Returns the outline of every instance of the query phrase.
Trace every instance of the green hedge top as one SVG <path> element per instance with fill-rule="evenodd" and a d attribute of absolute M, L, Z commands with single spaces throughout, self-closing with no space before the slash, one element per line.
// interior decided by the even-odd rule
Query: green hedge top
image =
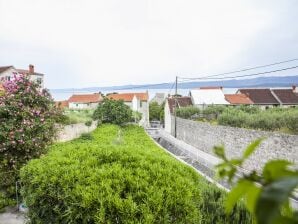
<path fill-rule="evenodd" d="M 239 223 L 243 217 L 249 218 L 244 210 L 235 211 L 229 218 L 224 215 L 222 203 L 223 193 L 214 186 L 209 184 L 204 180 L 191 168 L 179 162 L 163 151 L 145 134 L 143 129 L 133 126 L 122 128 L 115 126 L 105 125 L 95 130 L 91 140 L 78 139 L 70 142 L 57 144 L 52 147 L 50 153 L 40 159 L 33 160 L 21 170 L 21 176 L 23 187 L 23 195 L 29 208 L 29 216 L 32 223 L 215 223 Z M 211 199 L 208 194 L 212 195 Z"/>

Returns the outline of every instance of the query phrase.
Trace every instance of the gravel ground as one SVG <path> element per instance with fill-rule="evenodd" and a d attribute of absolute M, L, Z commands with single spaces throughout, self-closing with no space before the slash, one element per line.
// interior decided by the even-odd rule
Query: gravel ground
<path fill-rule="evenodd" d="M 25 218 L 23 213 L 16 211 L 16 208 L 7 208 L 5 212 L 4 213 L 0 213 L 0 224 L 24 224 L 25 222 Z"/>

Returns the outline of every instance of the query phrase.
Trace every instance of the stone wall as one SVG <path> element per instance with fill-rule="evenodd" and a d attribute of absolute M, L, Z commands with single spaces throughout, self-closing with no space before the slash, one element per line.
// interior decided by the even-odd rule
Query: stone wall
<path fill-rule="evenodd" d="M 97 121 L 93 121 L 91 126 L 89 127 L 87 126 L 83 123 L 74 124 L 65 126 L 59 131 L 57 139 L 58 142 L 63 142 L 68 141 L 81 136 L 81 134 L 90 132 L 96 129 L 97 125 Z"/>
<path fill-rule="evenodd" d="M 226 126 L 212 125 L 208 123 L 188 120 L 177 118 L 177 138 L 207 153 L 213 154 L 213 146 L 224 144 L 226 149 L 227 157 L 239 157 L 247 145 L 254 140 L 261 137 L 266 137 L 266 138 L 258 149 L 249 159 L 244 165 L 244 168 L 248 170 L 254 169 L 261 170 L 261 168 L 268 159 L 286 159 L 293 162 L 298 166 L 298 135 L 290 135 L 273 132 L 269 132 L 230 127 Z M 174 120 L 172 116 L 172 126 L 174 126 Z"/>

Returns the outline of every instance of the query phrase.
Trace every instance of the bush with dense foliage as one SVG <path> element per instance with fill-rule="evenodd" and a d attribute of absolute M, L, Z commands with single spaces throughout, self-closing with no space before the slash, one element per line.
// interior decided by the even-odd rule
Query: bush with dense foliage
<path fill-rule="evenodd" d="M 142 128 L 134 126 L 126 126 L 122 128 L 111 125 L 103 125 L 92 133 L 93 140 L 82 138 L 65 143 L 60 143 L 51 147 L 51 151 L 44 157 L 31 161 L 22 169 L 21 174 L 23 188 L 22 193 L 29 210 L 29 216 L 31 223 L 196 223 L 213 224 L 236 223 L 251 223 L 251 219 L 247 211 L 241 206 L 236 207 L 230 215 L 225 215 L 223 203 L 226 193 L 215 186 L 207 182 L 191 168 L 181 163 L 159 148 L 146 134 Z"/>
<path fill-rule="evenodd" d="M 195 107 L 186 107 L 177 109 L 177 116 L 187 119 L 194 119 L 201 121 L 211 121 L 221 125 L 236 127 L 255 129 L 269 131 L 281 131 L 294 134 L 298 134 L 298 108 L 270 108 L 266 110 L 262 110 L 257 106 L 249 106 L 243 105 L 238 107 L 228 106 L 215 105 L 211 105 L 201 111 Z M 193 115 L 197 114 L 201 115 L 198 117 Z"/>
<path fill-rule="evenodd" d="M 192 106 L 187 106 L 189 107 L 185 107 L 177 108 L 176 113 L 177 116 L 183 118 L 188 119 L 193 117 L 191 116 L 198 115 L 200 113 L 200 109 L 196 107 Z"/>
<path fill-rule="evenodd" d="M 113 124 L 122 125 L 133 120 L 133 113 L 129 106 L 125 104 L 123 100 L 116 100 L 105 98 L 104 98 L 103 102 L 98 106 L 93 115 L 93 119 L 103 123 L 109 123 Z"/>
<path fill-rule="evenodd" d="M 273 131 L 277 131 L 286 129 L 291 133 L 298 133 L 298 108 L 274 108 L 266 110 L 258 110 L 253 109 L 250 111 L 239 108 L 228 108 L 219 115 L 218 120 L 218 124 L 231 126 L 235 127 L 239 127 L 255 129 Z"/>
<path fill-rule="evenodd" d="M 48 91 L 41 89 L 39 84 L 31 81 L 25 76 L 16 76 L 12 81 L 8 81 L 3 84 L 5 90 L 4 94 L 0 96 L 0 177 L 0 201 L 8 201 L 3 198 L 10 198 L 15 196 L 15 183 L 18 179 L 18 171 L 26 162 L 33 158 L 37 158 L 46 152 L 46 146 L 51 143 L 55 136 L 57 130 L 55 123 L 60 120 L 61 115 L 61 111 L 54 106 L 54 103 Z M 2 206 L 6 205 L 2 202 Z"/>
<path fill-rule="evenodd" d="M 164 114 L 164 104 L 159 105 L 157 102 L 151 102 L 149 105 L 149 119 L 150 121 L 155 120 L 159 120 L 159 121 L 163 120 L 163 116 L 162 118 L 161 115 Z"/>
<path fill-rule="evenodd" d="M 85 123 L 89 121 L 92 121 L 92 117 L 94 112 L 94 109 L 79 110 L 69 109 L 64 109 L 64 116 L 66 116 L 66 119 L 64 123 L 67 124 Z"/>

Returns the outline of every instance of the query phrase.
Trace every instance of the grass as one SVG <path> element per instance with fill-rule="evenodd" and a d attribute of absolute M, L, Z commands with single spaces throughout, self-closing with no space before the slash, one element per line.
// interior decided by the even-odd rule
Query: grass
<path fill-rule="evenodd" d="M 234 209 L 232 215 L 226 215 L 224 211 L 224 202 L 226 193 L 207 181 L 191 168 L 181 163 L 157 146 L 146 134 L 142 128 L 135 126 L 120 127 L 113 125 L 103 125 L 92 133 L 92 138 L 80 138 L 69 142 L 56 144 L 50 148 L 50 152 L 42 158 L 30 161 L 21 171 L 21 177 L 23 188 L 22 192 L 29 210 L 29 217 L 32 223 L 208 223 L 251 223 L 251 219 L 246 210 L 241 205 Z"/>
<path fill-rule="evenodd" d="M 65 114 L 67 118 L 67 122 L 68 124 L 85 123 L 88 121 L 92 121 L 92 116 L 94 112 L 94 109 L 84 110 L 79 110 L 65 109 L 64 114 Z"/>

